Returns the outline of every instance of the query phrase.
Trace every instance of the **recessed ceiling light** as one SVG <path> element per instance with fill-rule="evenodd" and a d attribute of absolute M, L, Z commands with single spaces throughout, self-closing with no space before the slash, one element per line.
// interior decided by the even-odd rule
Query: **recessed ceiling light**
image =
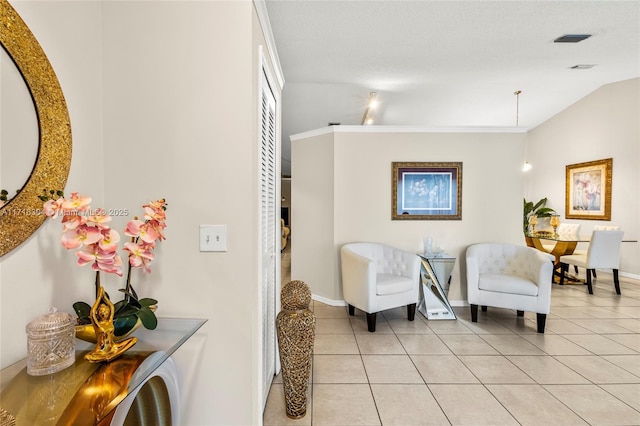
<path fill-rule="evenodd" d="M 560 37 L 559 37 L 554 40 L 555 43 L 577 43 L 590 37 L 592 36 L 589 34 L 566 34 Z"/>
<path fill-rule="evenodd" d="M 590 69 L 594 67 L 596 65 L 592 64 L 579 64 L 577 65 L 571 66 L 570 69 Z"/>

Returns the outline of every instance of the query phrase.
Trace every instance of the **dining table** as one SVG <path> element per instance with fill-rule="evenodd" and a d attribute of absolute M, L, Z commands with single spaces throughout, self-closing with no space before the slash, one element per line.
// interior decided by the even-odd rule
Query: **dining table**
<path fill-rule="evenodd" d="M 579 242 L 590 242 L 590 235 L 583 235 L 555 233 L 551 231 L 538 231 L 540 232 L 525 233 L 525 241 L 527 246 L 532 247 L 554 256 L 554 282 L 558 282 L 562 271 L 560 261 L 561 256 L 573 254 Z M 575 276 L 565 273 L 565 282 L 582 284 L 583 282 Z M 543 241 L 553 241 L 553 246 L 551 251 L 544 247 Z"/>

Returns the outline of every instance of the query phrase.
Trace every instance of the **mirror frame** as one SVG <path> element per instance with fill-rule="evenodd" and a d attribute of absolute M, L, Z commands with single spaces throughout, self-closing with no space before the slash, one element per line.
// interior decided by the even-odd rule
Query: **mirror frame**
<path fill-rule="evenodd" d="M 71 125 L 66 103 L 58 80 L 53 69 L 42 48 L 28 27 L 7 0 L 0 0 L 0 43 L 16 65 L 28 88 L 35 106 L 39 130 L 39 143 L 37 157 L 30 176 L 18 194 L 0 208 L 0 257 L 8 253 L 30 237 L 42 224 L 46 218 L 42 211 L 43 203 L 38 197 L 46 189 L 64 190 L 71 164 L 72 150 Z"/>

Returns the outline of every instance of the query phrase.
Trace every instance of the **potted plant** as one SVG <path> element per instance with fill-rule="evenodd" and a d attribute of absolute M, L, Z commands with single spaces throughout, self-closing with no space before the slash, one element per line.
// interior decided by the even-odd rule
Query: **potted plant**
<path fill-rule="evenodd" d="M 527 234 L 528 227 L 530 223 L 530 219 L 532 216 L 538 218 L 544 218 L 552 216 L 557 214 L 553 209 L 545 206 L 547 202 L 547 198 L 545 197 L 534 204 L 532 201 L 528 201 L 523 198 L 523 232 Z"/>

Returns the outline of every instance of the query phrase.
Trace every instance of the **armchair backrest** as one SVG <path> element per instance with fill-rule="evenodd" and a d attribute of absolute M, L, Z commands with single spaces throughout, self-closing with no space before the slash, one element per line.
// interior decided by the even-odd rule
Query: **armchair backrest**
<path fill-rule="evenodd" d="M 620 256 L 620 248 L 624 231 L 618 230 L 593 230 L 587 253 L 587 269 L 604 268 L 618 269 Z"/>
<path fill-rule="evenodd" d="M 416 265 L 420 266 L 417 255 L 408 253 L 404 251 L 394 247 L 378 243 L 362 242 L 360 243 L 348 243 L 344 247 L 358 255 L 373 261 L 376 267 L 376 273 L 399 275 L 410 277 L 416 275 Z"/>
<path fill-rule="evenodd" d="M 528 259 L 537 254 L 536 249 L 519 245 L 503 243 L 478 243 L 468 247 L 466 253 L 467 259 L 474 258 L 477 265 L 477 273 L 481 275 L 484 274 L 496 274 L 516 276 L 529 279 L 535 282 L 535 278 L 536 270 L 532 267 L 534 266 Z"/>

